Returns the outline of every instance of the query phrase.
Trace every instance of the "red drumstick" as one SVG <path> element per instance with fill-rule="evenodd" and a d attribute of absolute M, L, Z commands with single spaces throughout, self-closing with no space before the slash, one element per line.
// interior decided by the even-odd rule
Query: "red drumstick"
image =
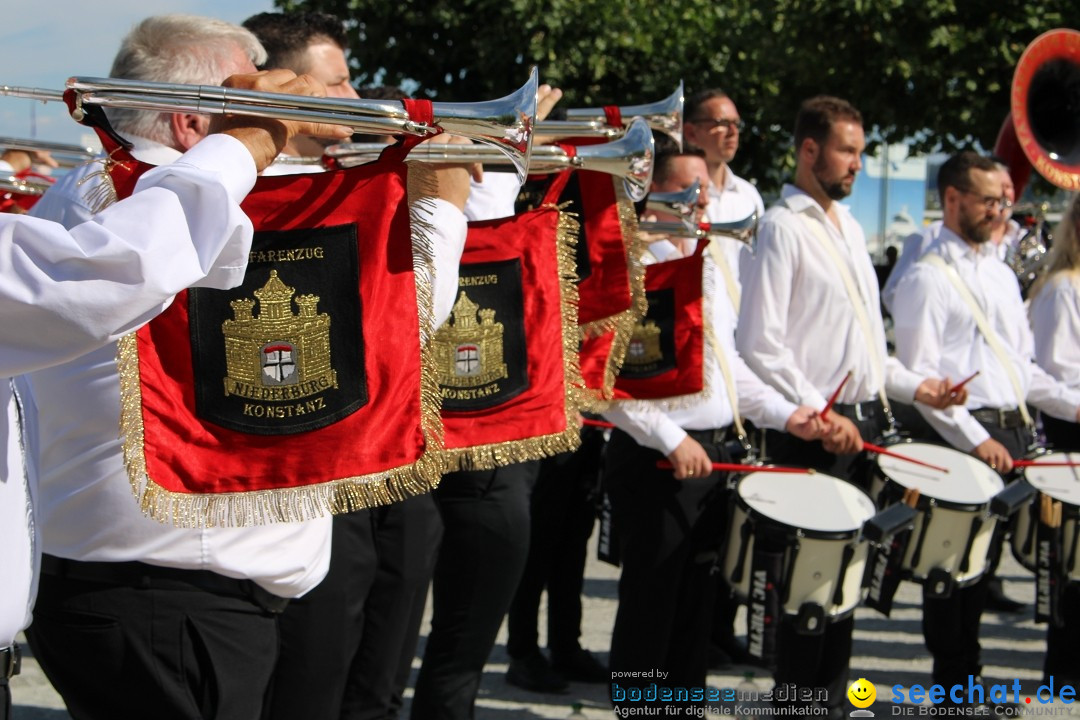
<path fill-rule="evenodd" d="M 1055 461 L 1043 462 L 1035 460 L 1013 460 L 1013 467 L 1080 467 L 1080 462 L 1070 461 Z"/>
<path fill-rule="evenodd" d="M 970 376 L 963 380 L 959 383 L 951 388 L 950 389 L 950 395 L 955 395 L 969 382 L 979 375 L 981 371 L 977 370 Z"/>
<path fill-rule="evenodd" d="M 935 465 L 891 451 L 879 446 L 869 443 L 864 442 L 863 446 L 866 451 L 891 457 L 936 470 L 948 474 L 949 470 L 947 468 Z"/>
<path fill-rule="evenodd" d="M 847 373 L 828 401 L 826 405 L 820 414 L 822 420 L 826 419 L 831 409 L 835 403 L 841 391 L 846 383 L 852 376 L 853 372 L 849 371 Z"/>
<path fill-rule="evenodd" d="M 783 467 L 775 466 L 762 466 L 727 463 L 712 463 L 712 469 L 716 471 L 725 472 L 764 472 L 798 474 L 812 474 L 816 471 L 810 468 Z M 669 461 L 665 460 L 661 460 L 656 463 L 657 468 L 662 469 L 673 470 L 675 466 Z"/>
<path fill-rule="evenodd" d="M 615 425 L 609 422 L 588 418 L 582 418 L 582 424 L 586 426 L 590 426 L 607 429 L 614 429 Z"/>

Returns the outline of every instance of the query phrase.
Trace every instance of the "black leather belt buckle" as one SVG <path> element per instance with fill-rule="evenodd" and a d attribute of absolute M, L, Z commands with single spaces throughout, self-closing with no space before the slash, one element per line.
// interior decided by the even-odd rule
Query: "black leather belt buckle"
<path fill-rule="evenodd" d="M 0 679 L 7 680 L 21 673 L 21 654 L 19 646 L 16 643 L 6 648 L 0 649 Z"/>

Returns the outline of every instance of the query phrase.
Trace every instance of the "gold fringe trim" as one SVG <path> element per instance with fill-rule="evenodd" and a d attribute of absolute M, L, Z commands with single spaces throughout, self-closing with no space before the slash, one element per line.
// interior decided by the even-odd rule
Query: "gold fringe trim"
<path fill-rule="evenodd" d="M 578 241 L 580 226 L 573 214 L 560 211 L 556 230 L 557 268 L 559 275 L 563 365 L 564 369 L 564 389 L 565 429 L 560 432 L 518 440 L 514 440 L 451 450 L 447 451 L 451 468 L 458 470 L 481 470 L 550 457 L 557 454 L 576 450 L 580 445 L 579 412 L 586 407 L 588 400 L 581 374 L 578 350 L 579 339 L 577 321 L 579 300 L 574 249 Z"/>
<path fill-rule="evenodd" d="M 132 489 L 144 514 L 158 521 L 182 528 L 245 527 L 276 522 L 292 522 L 389 504 L 433 490 L 449 468 L 444 447 L 441 404 L 434 361 L 427 342 L 434 330 L 433 292 L 430 281 L 416 284 L 421 361 L 421 428 L 426 448 L 416 462 L 371 474 L 341 478 L 309 486 L 213 494 L 192 494 L 166 490 L 147 476 L 137 336 L 133 333 L 119 339 L 117 360 L 121 386 L 121 434 L 124 459 Z M 433 195 L 434 176 L 429 169 L 410 166 L 407 188 L 409 198 L 414 268 L 429 271 L 416 277 L 434 278 L 434 243 L 431 226 L 418 215 L 425 198 Z"/>
<path fill-rule="evenodd" d="M 88 173 L 78 181 L 77 185 L 81 187 L 89 182 L 91 186 L 86 192 L 83 198 L 91 213 L 96 215 L 117 202 L 119 198 L 115 184 L 111 175 L 111 170 L 115 167 L 123 164 L 113 159 L 113 154 L 118 151 L 114 151 L 107 156 L 90 161 L 87 165 L 99 164 L 102 168 Z"/>
<path fill-rule="evenodd" d="M 667 413 L 692 408 L 706 401 L 712 396 L 713 390 L 710 380 L 720 374 L 719 365 L 714 353 L 719 350 L 712 323 L 714 298 L 716 293 L 720 291 L 716 275 L 718 271 L 710 261 L 703 261 L 702 282 L 703 356 L 702 370 L 703 374 L 703 388 L 699 392 L 665 398 L 613 400 L 607 404 L 631 411 L 638 411 L 652 409 Z"/>
<path fill-rule="evenodd" d="M 609 407 L 613 398 L 615 380 L 623 364 L 634 327 L 644 316 L 647 310 L 647 298 L 645 290 L 645 264 L 642 259 L 649 247 L 641 236 L 637 215 L 621 181 L 617 178 L 613 178 L 617 209 L 626 256 L 631 301 L 629 309 L 619 314 L 582 325 L 580 331 L 583 337 L 593 337 L 608 333 L 613 333 L 612 344 L 605 367 L 602 388 L 589 388 L 587 411 L 601 413 Z"/>

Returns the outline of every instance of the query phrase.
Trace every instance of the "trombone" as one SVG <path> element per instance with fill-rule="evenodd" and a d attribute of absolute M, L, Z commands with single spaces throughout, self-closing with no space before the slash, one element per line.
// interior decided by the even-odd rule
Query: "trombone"
<path fill-rule="evenodd" d="M 0 177 L 0 193 L 10 193 L 34 197 L 40 196 L 46 192 L 53 184 L 47 181 L 36 178 L 19 178 L 15 176 L 7 176 L 5 177 Z"/>
<path fill-rule="evenodd" d="M 530 154 L 536 115 L 538 73 L 534 67 L 527 83 L 510 95 L 496 100 L 473 103 L 432 103 L 434 119 L 431 125 L 411 119 L 401 102 L 393 101 L 320 98 L 228 88 L 217 86 L 189 85 L 107 78 L 72 77 L 66 87 L 76 93 L 72 118 L 79 122 L 84 118 L 86 105 L 164 112 L 191 113 L 211 115 L 222 114 L 327 123 L 348 126 L 355 132 L 428 136 L 443 132 L 462 136 L 499 148 L 507 157 L 520 178 L 524 176 Z M 62 92 L 0 85 L 0 94 L 46 101 L 63 100 Z"/>
<path fill-rule="evenodd" d="M 34 140 L 0 137 L 0 148 L 32 152 L 42 151 L 47 152 L 63 167 L 73 167 L 94 159 L 98 155 L 93 147 Z"/>
<path fill-rule="evenodd" d="M 536 123 L 536 134 L 548 138 L 595 137 L 617 137 L 623 133 L 623 129 L 607 125 L 607 117 L 603 108 L 572 108 L 565 111 L 567 120 L 547 120 Z M 683 109 L 684 103 L 684 85 L 681 80 L 676 91 L 662 100 L 653 103 L 618 107 L 623 119 L 644 118 L 650 128 L 664 132 L 677 142 L 678 146 L 682 148 Z"/>
<path fill-rule="evenodd" d="M 607 143 L 578 147 L 572 156 L 560 147 L 551 145 L 533 146 L 527 172 L 552 172 L 570 168 L 601 172 L 622 178 L 627 196 L 635 203 L 645 197 L 652 178 L 654 151 L 654 140 L 645 119 L 635 118 L 620 139 Z M 499 166 L 507 164 L 506 156 L 495 148 L 481 145 L 440 145 L 422 144 L 412 149 L 408 158 L 422 162 L 463 164 L 476 163 Z M 325 158 L 340 167 L 350 167 L 374 160 L 388 146 L 376 143 L 346 143 L 327 147 L 323 158 L 290 158 L 284 160 L 285 164 L 317 164 Z"/>

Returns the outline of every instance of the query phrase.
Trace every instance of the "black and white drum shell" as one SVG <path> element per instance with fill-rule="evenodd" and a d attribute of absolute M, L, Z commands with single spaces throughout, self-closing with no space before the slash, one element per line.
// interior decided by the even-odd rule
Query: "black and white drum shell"
<path fill-rule="evenodd" d="M 1062 522 L 1064 533 L 1065 551 L 1062 558 L 1065 574 L 1070 581 L 1080 581 L 1080 562 L 1073 561 L 1073 548 L 1077 547 L 1080 528 L 1080 467 L 1041 467 L 1029 466 L 1024 469 L 1024 479 L 1038 491 L 1062 503 Z M 1022 508 L 1016 513 L 1011 543 L 1014 557 L 1026 568 L 1034 572 L 1037 565 L 1036 551 L 1037 543 L 1035 539 L 1039 509 L 1039 502 L 1037 494 L 1031 504 Z M 1043 463 L 1064 462 L 1080 462 L 1080 453 L 1055 453 L 1041 454 L 1035 461 Z"/>
<path fill-rule="evenodd" d="M 920 461 L 948 469 L 948 474 L 900 459 L 879 454 L 870 492 L 882 508 L 900 501 L 906 489 L 919 489 L 918 513 L 901 567 L 907 577 L 922 583 L 933 569 L 946 570 L 960 588 L 972 584 L 986 572 L 996 519 L 989 511 L 990 500 L 1005 487 L 1002 479 L 993 469 L 975 457 L 951 448 L 923 442 L 906 442 L 890 446 L 889 450 Z"/>
<path fill-rule="evenodd" d="M 863 581 L 868 551 L 867 543 L 860 541 L 861 527 L 875 512 L 873 502 L 864 492 L 849 483 L 824 474 L 787 474 L 755 472 L 744 476 L 737 485 L 723 564 L 724 577 L 740 599 L 745 600 L 749 597 L 755 535 L 766 529 L 772 536 L 783 535 L 788 539 L 783 566 L 790 569 L 790 576 L 783 580 L 789 592 L 783 608 L 787 614 L 796 615 L 804 603 L 820 604 L 831 621 L 850 615 L 864 596 Z M 843 583 L 842 603 L 834 603 L 837 585 Z M 750 530 L 746 543 L 742 543 L 743 527 L 748 523 Z M 844 566 L 845 548 L 851 548 L 852 556 Z M 742 555 L 742 577 L 734 578 Z"/>

